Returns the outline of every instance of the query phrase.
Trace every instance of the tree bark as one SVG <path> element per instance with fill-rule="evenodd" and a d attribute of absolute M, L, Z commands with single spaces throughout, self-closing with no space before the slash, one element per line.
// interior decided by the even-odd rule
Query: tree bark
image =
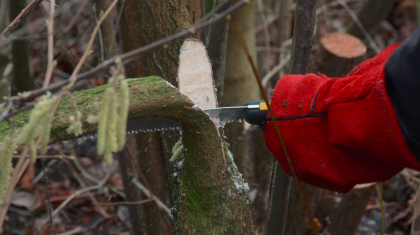
<path fill-rule="evenodd" d="M 358 11 L 357 16 L 360 22 L 364 27 L 368 33 L 372 33 L 375 30 L 379 23 L 387 17 L 391 11 L 396 0 L 384 0 L 380 1 L 372 0 L 366 0 L 361 9 Z M 366 37 L 354 21 L 350 23 L 346 31 L 346 33 L 350 34 L 357 37 L 363 41 Z"/>
<path fill-rule="evenodd" d="M 34 88 L 34 84 L 30 73 L 29 62 L 29 54 L 28 50 L 29 42 L 26 40 L 18 40 L 14 41 L 13 40 L 11 54 L 12 52 L 12 61 L 14 65 L 12 75 L 12 94 L 15 95 L 19 92 L 29 91 Z M 26 0 L 15 0 L 13 1 L 9 1 L 9 6 L 10 12 L 9 17 L 12 22 L 21 12 L 26 6 Z M 16 28 L 22 27 L 22 24 Z"/>
<path fill-rule="evenodd" d="M 331 234 L 335 234 L 352 235 L 356 233 L 359 224 L 366 210 L 366 206 L 370 199 L 371 195 L 374 190 L 374 187 L 368 187 L 368 188 L 353 190 L 349 193 L 343 196 L 343 197 L 338 208 L 335 212 L 331 217 L 332 219 L 331 224 L 328 230 Z"/>
<path fill-rule="evenodd" d="M 306 74 L 308 71 L 310 54 L 312 47 L 312 42 L 314 34 L 316 15 L 316 0 L 297 0 L 296 5 L 293 38 L 289 71 L 290 74 Z M 267 218 L 266 234 L 295 234 L 293 233 L 288 233 L 286 227 L 289 223 L 286 226 L 286 221 L 294 222 L 288 219 L 288 205 L 296 211 L 299 212 L 299 210 L 295 208 L 295 204 L 284 202 L 288 199 L 287 195 L 293 195 L 290 198 L 296 199 L 302 201 L 300 196 L 297 197 L 290 193 L 291 179 L 284 171 L 280 170 L 281 168 L 276 160 L 274 169 L 278 169 L 274 173 L 272 181 L 271 194 L 270 198 L 275 200 L 270 200 L 270 208 Z M 280 191 L 281 193 L 282 197 L 278 198 L 277 196 Z M 273 182 L 285 182 L 282 184 L 278 184 Z M 302 217 L 299 218 L 301 221 Z"/>
<path fill-rule="evenodd" d="M 121 165 L 121 170 L 129 172 L 138 169 L 145 175 L 153 194 L 165 202 L 170 208 L 172 205 L 172 199 L 168 184 L 168 178 L 165 171 L 164 156 L 161 148 L 162 146 L 160 135 L 157 131 L 149 133 L 141 133 L 127 136 L 127 141 L 132 143 L 127 145 L 134 158 L 134 162 L 126 149 L 124 154 L 119 154 L 120 160 L 125 163 Z M 162 213 L 156 208 L 156 204 L 152 202 L 134 207 L 129 207 L 130 216 L 132 223 L 134 234 L 172 234 L 171 228 L 166 224 Z M 138 18 L 138 14 L 135 0 L 126 0 L 121 18 L 120 32 L 122 43 L 122 51 L 127 52 L 142 46 L 141 39 L 141 26 Z M 145 61 L 145 57 L 143 56 L 125 65 L 125 72 L 127 77 L 141 77 L 146 75 Z M 139 201 L 145 198 L 131 182 L 132 175 L 123 174 L 123 178 L 127 195 L 130 195 L 129 201 Z M 138 171 L 134 175 L 138 178 Z"/>
<path fill-rule="evenodd" d="M 167 37 L 191 26 L 192 22 L 191 16 L 187 4 L 187 0 L 176 0 L 172 1 L 164 0 L 135 0 L 139 19 L 141 27 L 141 36 L 142 44 L 146 45 L 159 39 Z M 160 76 L 175 86 L 177 83 L 176 78 L 179 59 L 179 50 L 182 44 L 183 40 L 178 40 L 168 45 L 167 48 L 163 47 L 150 53 L 150 54 L 146 56 L 147 74 L 150 75 Z"/>
<path fill-rule="evenodd" d="M 191 26 L 192 20 L 187 0 L 177 0 L 173 1 L 163 0 L 135 0 L 137 15 L 141 29 L 140 32 L 140 38 L 144 46 L 155 41 L 169 36 Z M 177 76 L 180 50 L 183 40 L 178 40 L 145 56 L 146 66 L 146 75 L 158 75 L 162 77 L 177 88 Z M 168 162 L 172 155 L 171 151 L 176 142 L 181 138 L 177 131 L 163 131 L 159 137 L 159 133 L 154 133 L 148 138 L 143 135 L 143 141 L 147 140 L 149 144 L 163 146 L 163 150 L 164 156 L 154 159 L 155 164 L 163 164 L 162 158 L 166 158 L 166 164 L 160 168 L 166 168 L 168 179 L 162 185 L 162 191 L 170 185 L 172 196 L 174 203 L 181 197 L 176 176 L 175 178 L 172 173 L 177 171 L 175 164 Z M 177 217 L 181 214 L 174 214 L 174 220 L 175 230 L 177 230 L 178 221 L 189 215 L 184 215 Z"/>
<path fill-rule="evenodd" d="M 248 58 L 240 42 L 233 29 L 229 27 L 228 36 L 228 41 L 227 46 L 225 75 L 223 89 L 222 106 L 235 106 L 242 105 L 249 101 L 259 100 L 260 96 L 257 84 L 251 67 L 249 63 Z M 230 144 L 230 149 L 234 155 L 235 162 L 240 170 L 244 175 L 245 179 L 249 178 L 247 173 L 252 172 L 252 168 L 251 160 L 248 155 L 244 159 L 244 147 L 246 144 L 244 141 L 244 123 L 233 122 L 235 123 L 230 123 L 225 126 L 225 133 Z M 254 3 L 250 3 L 233 14 L 233 17 L 239 26 L 244 38 L 247 43 L 251 55 L 255 62 L 256 56 L 256 42 L 254 30 L 255 28 Z M 246 172 L 243 169 L 244 164 L 251 168 L 251 170 Z"/>
<path fill-rule="evenodd" d="M 315 63 L 317 66 L 317 71 L 330 77 L 341 77 L 347 75 L 353 68 L 364 60 L 366 53 L 367 48 L 363 42 L 359 39 L 351 35 L 343 33 L 334 33 L 327 36 L 321 38 L 320 45 L 320 50 L 316 56 L 317 60 Z"/>
<path fill-rule="evenodd" d="M 157 76 L 129 80 L 130 92 L 130 102 L 128 120 L 161 117 L 165 117 L 181 122 L 183 126 L 183 143 L 186 149 L 182 166 L 182 171 L 179 176 L 179 196 L 172 211 L 179 220 L 175 221 L 176 229 L 178 234 L 253 234 L 250 210 L 248 204 L 247 187 L 238 171 L 228 150 L 215 125 L 209 118 L 207 114 L 196 108 L 190 100 Z M 108 85 L 73 93 L 82 116 L 82 120 L 86 120 L 88 114 L 97 114 L 100 108 L 102 95 Z M 72 134 L 70 135 L 65 131 L 69 124 L 69 117 L 73 112 L 71 100 L 66 96 L 58 108 L 53 120 L 51 143 L 76 137 Z M 19 131 L 28 120 L 29 110 L 17 116 L 15 128 Z M 0 127 L 0 137 L 3 138 L 7 134 L 10 127 L 7 122 L 1 122 Z M 83 121 L 84 134 L 96 128 L 96 125 Z"/>
<path fill-rule="evenodd" d="M 337 208 L 336 203 L 332 200 L 322 198 L 336 197 L 336 193 L 306 184 L 302 184 L 307 196 L 307 199 L 316 218 L 322 223 L 323 227 L 333 234 L 354 234 L 361 219 L 364 213 L 366 204 L 370 197 L 372 188 L 361 190 L 355 190 L 345 195 Z M 334 33 L 320 39 L 320 49 L 316 56 L 317 60 L 314 63 L 317 71 L 331 77 L 340 77 L 347 74 L 358 64 L 364 59 L 367 48 L 360 39 L 350 35 L 342 33 Z M 294 208 L 289 214 L 286 234 L 313 234 L 310 228 L 305 225 L 309 218 L 297 208 L 304 208 L 303 202 L 297 198 L 299 194 L 297 187 L 291 187 L 290 208 Z M 296 220 L 300 217 L 304 217 L 304 220 Z M 342 203 L 352 203 L 350 206 Z"/>

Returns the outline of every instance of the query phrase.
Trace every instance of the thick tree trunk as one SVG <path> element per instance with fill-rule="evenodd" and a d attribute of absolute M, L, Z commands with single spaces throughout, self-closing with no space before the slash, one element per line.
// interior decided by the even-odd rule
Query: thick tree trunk
<path fill-rule="evenodd" d="M 231 155 L 213 122 L 209 118 L 207 114 L 196 108 L 192 102 L 163 80 L 157 77 L 146 77 L 148 78 L 131 79 L 129 83 L 130 89 L 130 102 L 128 120 L 158 117 L 165 117 L 181 122 L 183 126 L 183 143 L 186 149 L 182 166 L 182 171 L 179 176 L 179 197 L 173 210 L 179 220 L 175 221 L 178 234 L 253 234 L 253 230 L 250 211 L 248 206 L 247 187 L 235 165 Z M 109 85 L 105 85 L 88 90 L 81 91 L 74 94 L 82 116 L 82 120 L 86 120 L 88 114 L 98 114 L 103 93 Z M 69 124 L 68 118 L 73 112 L 72 105 L 69 98 L 65 96 L 53 119 L 51 143 L 68 139 L 75 138 L 75 136 L 67 134 L 66 129 Z M 15 128 L 19 131 L 28 120 L 29 112 L 22 112 L 17 118 Z M 1 122 L 0 127 L 0 137 L 4 138 L 10 128 L 8 122 Z M 83 121 L 84 133 L 90 132 L 97 126 Z"/>
<path fill-rule="evenodd" d="M 357 65 L 362 62 L 365 58 L 367 48 L 363 42 L 359 39 L 351 35 L 343 33 L 334 33 L 327 36 L 321 38 L 320 43 L 320 50 L 316 57 L 317 59 L 315 63 L 317 66 L 317 71 L 330 77 L 341 77 L 346 75 Z"/>
<path fill-rule="evenodd" d="M 272 157 L 265 148 L 265 144 L 258 144 L 253 141 L 257 138 L 264 139 L 261 133 L 256 136 L 257 132 L 251 131 L 245 129 L 244 123 L 234 122 L 226 124 L 224 129 L 227 140 L 230 144 L 229 148 L 232 152 L 236 163 L 246 182 L 250 183 L 250 199 L 253 218 L 256 231 L 261 230 L 265 223 L 265 218 L 267 206 L 264 199 L 269 182 L 265 182 L 266 185 L 262 185 L 264 182 L 259 182 L 258 179 L 264 179 L 264 174 L 269 174 L 271 161 L 266 159 Z M 256 80 L 247 56 L 239 40 L 232 27 L 231 26 L 228 31 L 225 74 L 224 73 L 223 95 L 221 100 L 222 106 L 235 106 L 242 105 L 248 102 L 261 99 L 260 94 Z M 255 2 L 253 2 L 234 13 L 232 18 L 236 21 L 247 44 L 252 57 L 256 61 L 255 15 Z M 268 172 L 261 172 L 262 169 L 268 170 Z"/>
<path fill-rule="evenodd" d="M 314 211 L 314 215 L 331 234 L 354 234 L 361 219 L 364 213 L 366 204 L 370 197 L 371 192 L 371 188 L 360 190 L 355 190 L 345 195 L 337 208 L 336 203 L 332 200 L 324 198 L 331 198 L 336 197 L 336 193 L 306 184 L 302 184 L 312 211 Z M 316 56 L 317 59 L 314 63 L 317 71 L 331 77 L 340 77 L 347 74 L 358 64 L 364 59 L 367 48 L 359 38 L 343 33 L 334 33 L 320 39 L 320 49 Z M 308 218 L 299 208 L 304 209 L 302 201 L 298 199 L 299 194 L 298 189 L 293 185 L 291 190 L 290 207 L 294 209 L 289 212 L 286 234 L 314 234 L 306 225 Z M 302 220 L 297 220 L 298 217 L 306 218 Z"/>
<path fill-rule="evenodd" d="M 191 16 L 187 4 L 188 4 L 186 0 L 177 0 L 173 1 L 163 0 L 135 0 L 137 8 L 141 29 L 141 38 L 144 46 L 159 39 L 167 37 L 191 26 L 192 22 Z M 146 57 L 147 73 L 149 75 L 153 75 L 162 77 L 176 87 L 177 82 L 176 81 L 179 58 L 179 51 L 182 44 L 183 40 L 178 40 L 165 47 L 163 47 L 151 53 Z"/>
<path fill-rule="evenodd" d="M 140 32 L 140 38 L 143 45 L 145 45 L 155 41 L 169 36 L 191 26 L 192 20 L 187 0 L 178 0 L 174 1 L 160 0 L 134 0 L 136 5 L 137 15 L 141 29 Z M 164 147 L 160 154 L 154 153 L 155 158 L 153 164 L 161 165 L 160 169 L 167 168 L 167 180 L 163 181 L 160 187 L 160 192 L 166 192 L 169 184 L 172 191 L 172 197 L 174 202 L 180 199 L 179 189 L 177 179 L 173 176 L 173 172 L 177 170 L 174 164 L 168 161 L 172 155 L 171 150 L 180 137 L 178 133 L 173 131 L 166 131 L 161 133 L 161 138 L 158 133 L 153 133 L 152 136 L 139 135 L 141 141 L 146 141 L 151 145 Z M 158 75 L 162 77 L 173 85 L 177 87 L 177 76 L 180 48 L 182 44 L 183 40 L 177 40 L 166 47 L 156 50 L 145 57 L 146 65 L 146 75 Z M 190 218 L 179 214 L 175 214 L 175 231 L 180 219 Z M 141 168 L 147 170 L 148 163 Z M 164 174 L 164 172 L 155 172 L 156 175 Z M 148 155 L 144 151 L 142 155 Z M 164 164 L 166 158 L 166 167 Z M 148 156 L 140 156 L 144 158 Z"/>
<path fill-rule="evenodd" d="M 19 92 L 29 91 L 33 89 L 34 85 L 30 72 L 29 63 L 29 55 L 28 48 L 29 42 L 26 40 L 17 40 L 12 42 L 12 61 L 14 66 L 12 74 L 12 94 L 15 95 Z M 26 0 L 15 0 L 13 1 L 9 1 L 10 16 L 10 20 L 13 21 L 21 12 L 26 6 Z M 21 25 L 16 28 L 21 28 L 22 24 Z"/>
<path fill-rule="evenodd" d="M 289 74 L 305 74 L 308 72 L 310 53 L 311 53 L 313 36 L 314 37 L 316 1 L 314 0 L 296 0 L 296 6 L 292 46 L 291 55 L 291 59 L 289 69 Z M 275 163 L 275 171 L 273 175 L 270 200 L 270 209 L 267 218 L 266 234 L 298 234 L 296 233 L 290 233 L 287 227 L 292 227 L 294 220 L 291 220 L 288 214 L 288 209 L 287 205 L 289 204 L 289 208 L 293 208 L 296 213 L 300 213 L 304 208 L 298 209 L 298 205 L 293 204 L 291 201 L 287 203 L 290 194 L 290 199 L 293 199 L 302 201 L 302 197 L 291 193 L 291 180 L 280 167 L 277 161 Z M 300 222 L 304 218 L 303 215 L 298 217 Z"/>
<path fill-rule="evenodd" d="M 153 194 L 165 202 L 170 208 L 172 205 L 172 199 L 168 184 L 168 178 L 165 169 L 163 153 L 161 147 L 161 142 L 160 133 L 141 133 L 127 136 L 127 141 L 132 143 L 127 145 L 134 158 L 134 162 L 129 153 L 119 154 L 120 160 L 125 163 L 121 165 L 123 170 L 129 172 L 135 169 L 139 169 L 145 175 Z M 156 207 L 156 203 L 148 203 L 138 206 L 129 208 L 134 234 L 172 234 L 171 228 L 166 224 L 162 214 Z M 141 39 L 141 29 L 135 0 L 126 0 L 123 13 L 121 17 L 121 22 L 120 33 L 122 41 L 122 50 L 125 52 L 130 51 L 142 46 Z M 141 57 L 125 65 L 126 77 L 140 77 L 146 75 L 145 64 L 145 58 Z M 130 195 L 129 201 L 139 201 L 145 198 L 131 182 L 131 175 L 125 174 L 123 178 L 127 195 Z M 138 172 L 134 175 L 138 177 Z"/>
<path fill-rule="evenodd" d="M 233 29 L 230 26 L 228 34 L 228 40 L 226 56 L 226 64 L 223 91 L 222 106 L 237 106 L 242 105 L 249 101 L 260 100 L 260 95 L 253 71 L 249 63 L 248 58 L 240 42 Z M 234 154 L 235 162 L 242 173 L 245 173 L 245 179 L 249 178 L 247 173 L 253 170 L 245 172 L 242 166 L 252 167 L 251 160 L 248 155 L 245 160 L 245 145 L 243 136 L 244 128 L 244 124 L 236 122 L 225 125 L 225 133 L 228 139 L 232 153 Z M 238 24 L 254 60 L 256 59 L 256 43 L 254 30 L 255 28 L 254 3 L 250 3 L 232 15 Z"/>

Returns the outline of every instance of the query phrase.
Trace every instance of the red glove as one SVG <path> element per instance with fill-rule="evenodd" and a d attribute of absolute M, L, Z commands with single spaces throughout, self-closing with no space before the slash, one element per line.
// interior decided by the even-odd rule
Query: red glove
<path fill-rule="evenodd" d="M 329 78 L 324 75 L 309 74 L 305 75 L 288 75 L 283 77 L 276 86 L 271 103 L 288 151 L 299 180 L 323 188 L 344 193 L 350 191 L 356 184 L 381 181 L 386 181 L 406 167 L 420 170 L 420 164 L 409 150 L 406 144 L 390 99 L 387 94 L 385 84 L 384 66 L 387 59 L 398 46 L 394 44 L 375 57 L 364 62 L 353 70 L 346 78 Z M 286 173 L 291 174 L 278 137 L 274 128 L 272 121 L 268 121 L 265 136 L 265 141 L 268 148 L 274 155 Z"/>

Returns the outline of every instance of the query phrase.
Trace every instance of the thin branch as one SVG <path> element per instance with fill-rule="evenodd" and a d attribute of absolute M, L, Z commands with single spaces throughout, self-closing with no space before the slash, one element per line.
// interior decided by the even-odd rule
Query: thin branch
<path fill-rule="evenodd" d="M 33 0 L 29 5 L 22 10 L 22 11 L 10 24 L 0 35 L 1 38 L 5 37 L 8 33 L 12 31 L 22 22 L 24 18 L 30 14 L 43 0 Z"/>
<path fill-rule="evenodd" d="M 133 177 L 132 182 L 145 196 L 154 200 L 160 209 L 162 209 L 168 217 L 172 220 L 173 220 L 173 215 L 171 214 L 171 210 L 159 199 L 155 196 L 150 194 L 144 185 L 142 185 L 135 177 L 134 179 Z"/>
<path fill-rule="evenodd" d="M 60 160 L 64 159 L 73 160 L 76 158 L 74 156 L 60 155 L 39 155 L 38 154 L 37 159 L 56 159 Z M 19 158 L 21 156 L 19 155 L 14 155 L 11 157 L 15 158 Z M 28 158 L 30 157 L 25 157 Z"/>
<path fill-rule="evenodd" d="M 86 232 L 95 228 L 106 219 L 102 218 L 97 218 L 93 223 L 91 222 L 88 223 L 83 226 L 79 226 L 69 231 L 62 233 L 56 235 L 65 235 L 82 234 L 87 234 L 84 232 Z"/>
<path fill-rule="evenodd" d="M 265 88 L 272 77 L 273 77 L 288 64 L 289 64 L 290 60 L 290 54 L 285 57 L 287 58 L 282 59 L 281 63 L 277 65 L 262 78 L 262 83 Z"/>
<path fill-rule="evenodd" d="M 241 0 L 233 5 L 225 11 L 217 15 L 212 19 L 206 22 L 198 23 L 187 29 L 181 31 L 175 34 L 131 51 L 120 55 L 120 57 L 124 64 L 130 62 L 134 60 L 139 56 L 157 49 L 161 47 L 205 28 L 216 23 L 225 18 L 225 17 L 238 10 L 250 1 L 245 0 Z M 70 83 L 69 80 L 65 80 L 52 84 L 46 88 L 42 88 L 28 92 L 24 96 L 20 97 L 15 97 L 17 101 L 23 101 L 35 98 L 40 96 L 44 94 L 48 91 L 55 92 L 59 90 L 63 87 Z M 79 74 L 75 76 L 75 81 L 80 81 L 88 79 L 93 79 L 95 74 L 107 69 L 111 66 L 115 64 L 115 57 L 114 57 L 105 61 L 96 67 L 88 71 Z M 0 121 L 1 122 L 8 118 L 12 117 L 23 111 L 30 109 L 36 104 L 34 103 L 23 108 L 8 115 L 2 119 Z"/>
<path fill-rule="evenodd" d="M 150 198 L 148 199 L 147 199 L 139 201 L 131 201 L 113 202 L 103 202 L 93 203 L 93 205 L 98 206 L 108 206 L 125 205 L 137 205 L 142 204 L 156 200 L 154 198 Z"/>
<path fill-rule="evenodd" d="M 86 6 L 89 1 L 90 0 L 84 0 L 80 3 L 79 7 L 76 12 L 69 24 L 63 29 L 63 33 L 65 34 L 75 25 Z"/>
<path fill-rule="evenodd" d="M 359 20 L 357 16 L 348 5 L 347 3 L 346 3 L 342 0 L 336 0 L 339 4 L 343 6 L 350 15 L 359 28 L 362 32 L 368 41 L 370 45 L 375 51 L 378 55 L 381 51 L 374 41 L 370 35 Z"/>
<path fill-rule="evenodd" d="M 140 176 L 143 180 L 146 185 L 148 194 L 151 195 L 149 198 L 156 198 L 155 202 L 160 213 L 160 214 L 163 218 L 167 224 L 171 231 L 173 231 L 172 225 L 171 224 L 166 217 L 162 214 L 162 210 L 160 206 L 159 205 L 158 201 L 161 202 L 153 193 L 153 192 L 150 187 L 147 180 L 141 170 L 137 163 L 135 162 L 135 158 L 133 154 L 126 144 L 125 147 L 132 161 L 132 164 L 135 165 L 137 171 Z M 168 217 L 172 219 L 174 219 L 169 216 Z M 167 207 L 166 205 L 163 206 Z"/>
<path fill-rule="evenodd" d="M 97 33 L 100 29 L 101 24 L 115 6 L 118 1 L 119 0 L 114 0 L 105 13 L 102 15 L 97 23 L 96 27 L 95 27 L 87 46 L 87 47 L 82 57 L 73 72 L 69 79 L 70 84 L 66 87 L 71 89 L 78 80 L 77 75 L 85 61 L 90 54 L 90 51 Z"/>
<path fill-rule="evenodd" d="M 79 161 L 78 161 L 76 157 L 74 160 L 74 163 L 77 169 L 78 169 L 82 176 L 88 180 L 97 184 L 101 181 L 96 178 L 87 173 L 83 167 L 81 166 Z M 124 192 L 113 186 L 106 184 L 105 186 L 111 191 L 115 193 L 121 197 L 125 199 L 126 197 Z"/>
<path fill-rule="evenodd" d="M 52 214 L 52 218 L 54 218 L 58 213 L 60 211 L 72 200 L 77 197 L 81 194 L 85 193 L 90 191 L 99 189 L 104 186 L 104 185 L 107 181 L 113 172 L 113 170 L 110 170 L 101 182 L 99 182 L 99 184 L 89 187 L 82 189 L 77 191 L 66 199 L 63 203 L 61 203 L 59 207 L 57 207 Z M 49 222 L 50 218 L 48 218 L 42 222 L 39 226 L 37 230 L 40 231 L 45 224 L 45 223 Z"/>
<path fill-rule="evenodd" d="M 327 34 L 330 34 L 331 32 L 328 22 L 328 19 L 326 13 L 325 5 L 323 1 L 324 0 L 318 0 L 319 4 L 320 2 L 320 7 L 322 11 L 322 13 L 324 20 L 326 26 Z"/>
<path fill-rule="evenodd" d="M 100 62 L 104 61 L 104 53 L 103 38 L 101 28 L 98 26 L 98 31 L 99 36 L 100 50 L 100 58 L 101 58 Z M 98 25 L 98 22 L 96 6 L 97 5 L 93 4 L 92 9 L 95 21 L 97 25 Z"/>
<path fill-rule="evenodd" d="M 48 184 L 48 180 L 45 169 L 44 160 L 43 158 L 42 160 L 42 166 L 44 174 L 44 178 L 45 182 L 46 190 L 47 195 L 48 203 L 47 205 L 50 218 L 50 228 L 51 234 L 54 234 L 54 227 L 52 217 L 51 204 L 50 200 Z M 55 5 L 51 3 L 52 7 L 53 6 Z M 54 0 L 52 0 L 53 3 Z"/>
<path fill-rule="evenodd" d="M 50 7 L 49 18 L 47 23 L 48 37 L 48 64 L 46 74 L 43 85 L 43 88 L 48 87 L 49 84 L 51 79 L 54 66 L 53 61 L 53 57 L 54 57 L 53 53 L 54 47 L 53 49 L 54 42 L 53 40 L 54 36 L 53 32 L 54 24 L 54 18 L 55 4 L 55 0 L 50 0 Z"/>

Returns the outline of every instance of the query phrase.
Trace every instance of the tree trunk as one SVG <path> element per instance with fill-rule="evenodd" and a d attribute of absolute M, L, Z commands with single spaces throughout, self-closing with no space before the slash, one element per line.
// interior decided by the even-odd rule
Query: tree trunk
<path fill-rule="evenodd" d="M 183 143 L 186 149 L 182 166 L 182 173 L 178 176 L 180 181 L 179 188 L 179 198 L 175 202 L 175 206 L 172 211 L 177 215 L 175 223 L 178 234 L 253 234 L 253 230 L 247 195 L 248 189 L 234 163 L 231 155 L 213 122 L 209 118 L 207 114 L 198 109 L 194 108 L 194 104 L 187 98 L 163 80 L 156 77 L 148 77 L 129 80 L 130 92 L 130 102 L 128 120 L 161 117 L 169 118 L 181 122 L 183 126 Z M 82 116 L 82 120 L 86 120 L 88 114 L 98 114 L 103 94 L 108 85 L 98 87 L 74 93 L 75 98 Z M 69 124 L 68 118 L 73 112 L 71 100 L 66 96 L 58 108 L 53 120 L 51 143 L 76 137 L 73 135 L 69 135 L 66 130 Z M 17 116 L 15 128 L 20 131 L 23 125 L 28 122 L 29 110 Z M 1 122 L 0 127 L 0 137 L 7 135 L 10 128 L 8 122 Z M 84 134 L 96 128 L 96 124 L 90 124 L 85 121 L 83 125 Z"/>
<path fill-rule="evenodd" d="M 374 190 L 374 187 L 368 187 L 368 188 L 352 190 L 351 192 L 343 196 L 343 197 L 338 208 L 335 212 L 331 217 L 331 224 L 328 230 L 331 234 L 335 234 L 352 235 L 356 233 L 359 224 L 362 218 L 366 211 L 366 206 L 370 199 L 371 195 Z"/>
<path fill-rule="evenodd" d="M 167 37 L 191 26 L 192 22 L 191 16 L 187 4 L 187 0 L 176 0 L 172 1 L 164 0 L 135 0 L 137 8 L 141 29 L 141 38 L 144 46 L 146 45 L 160 39 Z M 146 56 L 147 74 L 150 75 L 160 76 L 175 86 L 177 83 L 176 78 L 179 59 L 179 51 L 182 44 L 183 40 L 178 40 L 165 47 L 163 47 L 152 52 Z"/>
<path fill-rule="evenodd" d="M 140 32 L 140 38 L 144 46 L 155 41 L 169 36 L 191 26 L 192 20 L 187 0 L 178 0 L 174 1 L 160 0 L 134 0 L 136 5 L 137 15 L 141 29 Z M 141 166 L 144 171 L 148 169 L 149 164 L 156 164 L 161 166 L 152 169 L 166 169 L 168 178 L 160 184 L 160 193 L 167 192 L 170 184 L 173 202 L 180 199 L 179 188 L 173 173 L 177 170 L 174 164 L 168 162 L 172 155 L 171 151 L 176 142 L 180 139 L 178 132 L 174 131 L 163 131 L 159 137 L 159 133 L 154 133 L 148 136 L 140 134 L 138 136 L 140 141 L 148 143 L 153 146 L 164 146 L 163 151 L 152 154 L 157 157 L 145 165 Z M 184 40 L 177 40 L 167 46 L 150 53 L 145 57 L 146 65 L 146 75 L 158 75 L 162 77 L 173 85 L 177 87 L 177 76 L 180 48 Z M 185 217 L 176 217 L 180 214 L 176 214 L 174 219 L 175 226 L 179 222 L 177 221 Z M 162 175 L 158 177 L 163 179 L 162 174 L 166 176 L 165 172 L 155 172 L 156 176 Z M 149 232 L 159 234 L 156 228 L 154 232 L 151 227 Z M 147 158 L 147 153 L 143 152 L 140 157 Z M 163 159 L 167 160 L 166 167 Z M 167 200 L 172 204 L 172 199 Z"/>
<path fill-rule="evenodd" d="M 29 91 L 34 88 L 34 84 L 30 73 L 29 62 L 29 55 L 28 48 L 29 42 L 26 40 L 18 40 L 14 41 L 13 40 L 11 54 L 12 52 L 12 61 L 14 65 L 12 75 L 12 94 L 15 95 L 19 92 Z M 21 12 L 26 6 L 26 0 L 14 0 L 9 2 L 10 15 L 10 20 L 13 21 Z M 22 24 L 16 28 L 22 27 Z"/>
<path fill-rule="evenodd" d="M 308 71 L 310 54 L 312 47 L 312 42 L 314 34 L 315 22 L 316 0 L 297 0 L 296 3 L 295 19 L 294 23 L 293 38 L 289 71 L 290 74 L 306 74 Z M 270 210 L 267 217 L 267 221 L 266 234 L 297 234 L 295 233 L 289 233 L 287 227 L 292 227 L 294 220 L 288 219 L 294 214 L 288 215 L 287 199 L 290 193 L 290 197 L 289 208 L 293 208 L 293 212 L 300 213 L 305 208 L 299 209 L 299 204 L 295 205 L 292 201 L 292 199 L 299 200 L 302 202 L 301 196 L 296 196 L 291 189 L 290 177 L 286 175 L 276 161 L 274 169 L 278 169 L 273 173 L 270 201 Z M 298 221 L 301 221 L 304 217 L 300 216 Z M 282 184 L 277 184 L 281 182 L 285 182 Z M 304 195 L 308 197 L 313 195 Z M 276 195 L 281 195 L 280 197 Z"/>
<path fill-rule="evenodd" d="M 326 198 L 336 197 L 336 193 L 306 184 L 302 184 L 307 196 L 307 199 L 316 218 L 322 223 L 323 227 L 333 234 L 354 234 L 361 219 L 364 213 L 364 209 L 370 197 L 371 189 L 355 190 L 345 195 L 337 208 L 336 203 L 332 200 Z M 320 39 L 320 49 L 316 56 L 317 60 L 314 63 L 317 71 L 331 77 L 340 77 L 347 74 L 358 64 L 363 61 L 367 48 L 360 39 L 350 35 L 342 33 L 334 33 Z M 286 234 L 313 234 L 310 228 L 306 226 L 308 219 L 306 215 L 296 208 L 303 208 L 303 202 L 296 197 L 300 194 L 295 186 L 291 188 L 290 207 L 295 209 L 290 210 L 288 221 L 293 221 L 288 224 Z M 305 220 L 297 220 L 297 218 L 304 216 Z M 351 206 L 342 203 L 351 203 Z"/>
<path fill-rule="evenodd" d="M 133 176 L 139 178 L 138 168 L 146 177 L 147 182 L 142 182 L 149 185 L 152 191 L 151 193 L 164 201 L 170 208 L 172 205 L 172 199 L 169 191 L 168 180 L 165 170 L 164 159 L 161 147 L 161 141 L 159 133 L 152 133 L 143 133 L 131 135 L 127 135 L 127 148 L 124 152 L 118 154 L 121 162 L 125 162 L 121 166 L 122 171 L 127 171 L 123 175 L 123 179 L 128 201 L 138 201 L 146 199 L 131 182 Z M 155 202 L 129 207 L 130 217 L 133 226 L 134 234 L 172 234 L 171 228 L 165 222 L 164 214 L 156 207 L 156 203 Z M 142 46 L 141 39 L 141 27 L 138 18 L 136 4 L 135 0 L 126 0 L 125 4 L 120 7 L 124 7 L 121 22 L 120 32 L 122 43 L 122 51 L 127 52 Z M 125 65 L 126 77 L 141 77 L 146 75 L 144 56 L 137 59 Z M 131 152 L 132 156 L 127 151 Z"/>
<path fill-rule="evenodd" d="M 251 67 L 249 63 L 248 58 L 240 42 L 233 29 L 230 26 L 228 33 L 228 41 L 227 46 L 225 76 L 223 88 L 222 106 L 238 106 L 243 105 L 249 101 L 260 100 L 259 90 Z M 244 135 L 244 123 L 233 122 L 235 123 L 230 123 L 225 126 L 225 133 L 230 144 L 230 149 L 235 157 L 235 162 L 240 170 L 244 175 L 245 179 L 250 178 L 248 173 L 252 173 L 252 165 L 248 155 L 246 160 L 244 153 L 245 148 Z M 244 38 L 247 43 L 251 55 L 255 62 L 256 56 L 256 43 L 254 31 L 255 27 L 254 23 L 255 19 L 254 7 L 254 3 L 250 3 L 233 14 L 233 18 L 239 26 Z M 244 171 L 244 165 L 251 167 L 250 171 Z"/>
<path fill-rule="evenodd" d="M 320 45 L 320 50 L 316 56 L 317 60 L 315 63 L 317 66 L 317 71 L 330 77 L 342 77 L 346 75 L 357 65 L 362 62 L 365 58 L 367 48 L 361 40 L 351 35 L 343 33 L 334 33 L 327 36 L 321 38 Z"/>

